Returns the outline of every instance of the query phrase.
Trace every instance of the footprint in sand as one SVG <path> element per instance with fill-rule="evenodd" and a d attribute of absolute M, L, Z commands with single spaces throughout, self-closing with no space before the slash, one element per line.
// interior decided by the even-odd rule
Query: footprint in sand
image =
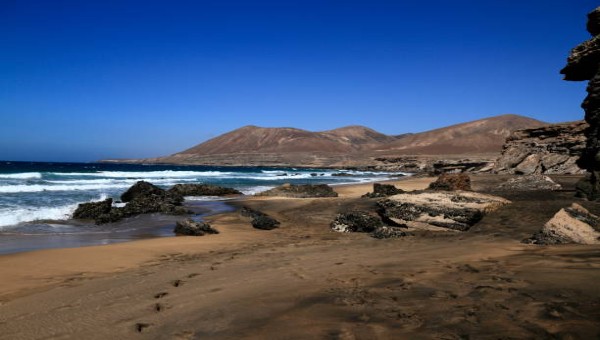
<path fill-rule="evenodd" d="M 179 279 L 172 281 L 171 284 L 173 287 L 181 287 L 179 286 L 183 285 L 184 281 L 183 281 Z"/>
<path fill-rule="evenodd" d="M 142 333 L 145 329 L 151 326 L 151 324 L 145 323 L 136 323 L 135 325 L 135 329 L 138 333 Z"/>
<path fill-rule="evenodd" d="M 154 297 L 155 299 L 159 299 L 164 297 L 165 296 L 169 294 L 166 292 L 160 292 L 154 295 Z"/>

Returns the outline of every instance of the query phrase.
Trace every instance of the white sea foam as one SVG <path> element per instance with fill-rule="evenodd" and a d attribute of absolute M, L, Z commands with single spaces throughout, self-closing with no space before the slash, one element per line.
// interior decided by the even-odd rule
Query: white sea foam
<path fill-rule="evenodd" d="M 266 191 L 275 187 L 271 186 L 253 186 L 255 187 L 244 188 L 239 190 L 245 195 L 254 195 L 258 193 Z"/>
<path fill-rule="evenodd" d="M 166 170 L 164 171 L 136 172 L 118 171 L 104 171 L 85 173 L 64 173 L 58 172 L 52 173 L 52 175 L 61 176 L 79 177 L 80 176 L 100 177 L 117 178 L 166 178 L 195 177 L 220 177 L 234 174 L 230 172 L 212 171 L 180 171 Z"/>
<path fill-rule="evenodd" d="M 61 206 L 43 207 L 9 207 L 0 209 L 0 230 L 8 229 L 6 227 L 14 226 L 20 223 L 41 220 L 62 220 L 69 219 L 77 207 L 79 203 L 74 203 Z M 98 198 L 92 201 L 105 200 L 107 196 L 103 194 Z"/>
<path fill-rule="evenodd" d="M 39 184 L 33 185 L 14 185 L 0 186 L 0 193 L 30 193 L 34 192 L 55 191 L 81 191 L 96 190 L 111 189 L 126 188 L 130 186 L 129 184 L 125 183 L 116 183 L 114 184 L 93 184 L 71 185 L 43 185 Z"/>
<path fill-rule="evenodd" d="M 38 172 L 28 172 L 26 173 L 22 173 L 4 174 L 0 174 L 0 179 L 40 179 L 42 176 L 42 174 Z"/>

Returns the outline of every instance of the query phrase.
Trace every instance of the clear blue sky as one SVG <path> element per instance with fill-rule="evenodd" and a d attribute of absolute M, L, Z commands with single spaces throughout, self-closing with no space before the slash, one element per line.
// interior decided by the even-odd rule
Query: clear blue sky
<path fill-rule="evenodd" d="M 585 32 L 586 14 L 599 4 L 589 0 L 552 0 L 328 1 L 324 0 L 246 1 L 122 1 L 0 0 L 0 160 L 89 161 L 103 158 L 160 156 L 176 152 L 233 129 L 249 124 L 270 127 L 290 126 L 316 131 L 358 124 L 389 134 L 416 132 L 505 113 L 515 113 L 551 122 L 582 119 L 583 113 L 579 106 L 585 95 L 585 83 L 562 81 L 559 73 L 570 49 L 590 36 Z"/>

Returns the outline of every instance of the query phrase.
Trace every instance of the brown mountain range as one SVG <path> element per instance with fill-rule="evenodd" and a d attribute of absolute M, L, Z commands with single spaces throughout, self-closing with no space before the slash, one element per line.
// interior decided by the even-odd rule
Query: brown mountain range
<path fill-rule="evenodd" d="M 376 157 L 402 155 L 438 155 L 499 154 L 506 139 L 513 130 L 537 127 L 547 124 L 531 118 L 508 114 L 445 127 L 420 133 L 389 136 L 362 126 L 350 126 L 327 131 L 315 132 L 292 128 L 265 128 L 253 126 L 246 126 L 224 134 L 181 152 L 165 157 L 139 160 L 135 162 L 186 164 L 224 165 L 302 166 L 349 166 L 369 164 Z M 133 160 L 121 160 L 126 163 Z"/>

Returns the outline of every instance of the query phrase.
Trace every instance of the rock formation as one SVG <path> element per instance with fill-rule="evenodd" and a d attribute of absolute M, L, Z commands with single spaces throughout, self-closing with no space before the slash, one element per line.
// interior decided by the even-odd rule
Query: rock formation
<path fill-rule="evenodd" d="M 208 234 L 218 234 L 219 232 L 215 229 L 211 227 L 208 223 L 200 222 L 196 222 L 191 219 L 184 219 L 186 220 L 177 221 L 174 230 L 173 230 L 176 235 L 189 236 L 202 236 Z"/>
<path fill-rule="evenodd" d="M 76 210 L 73 215 L 73 219 L 95 219 L 99 216 L 104 214 L 108 214 L 112 208 L 112 198 L 107 198 L 106 200 L 79 204 Z"/>
<path fill-rule="evenodd" d="M 257 195 L 262 196 L 274 196 L 281 197 L 304 198 L 329 197 L 337 197 L 338 193 L 334 191 L 331 187 L 325 184 L 311 185 L 301 185 L 285 184 L 275 188 L 262 192 Z"/>
<path fill-rule="evenodd" d="M 381 198 L 390 196 L 402 193 L 405 191 L 394 186 L 395 185 L 388 184 L 373 183 L 373 192 L 369 192 L 361 197 L 370 198 Z"/>
<path fill-rule="evenodd" d="M 536 232 L 532 237 L 523 241 L 524 243 L 539 244 L 543 245 L 554 244 L 572 243 L 583 244 L 600 244 L 600 217 L 592 214 L 580 205 L 573 203 L 571 207 L 562 209 L 549 220 L 540 231 Z"/>
<path fill-rule="evenodd" d="M 271 230 L 280 227 L 280 222 L 263 212 L 247 207 L 243 207 L 240 212 L 242 216 L 251 218 L 251 224 L 255 229 L 266 230 Z"/>
<path fill-rule="evenodd" d="M 586 139 L 583 131 L 589 126 L 583 121 L 572 122 L 550 125 L 538 128 L 517 130 L 508 138 L 503 148 L 502 153 L 496 162 L 493 171 L 502 174 L 581 174 L 585 171 L 578 167 L 576 162 L 585 148 Z"/>
<path fill-rule="evenodd" d="M 238 195 L 243 194 L 236 189 L 207 184 L 177 184 L 168 190 L 169 193 L 175 194 L 179 196 L 219 196 L 234 195 Z"/>
<path fill-rule="evenodd" d="M 501 197 L 472 192 L 446 192 L 442 191 L 436 192 L 431 191 L 416 193 L 412 192 L 393 196 L 378 202 L 379 212 L 384 221 L 390 221 L 400 226 L 406 225 L 412 228 L 440 230 L 442 228 L 460 231 L 466 231 L 483 218 L 484 214 L 511 202 Z"/>
<path fill-rule="evenodd" d="M 436 180 L 429 185 L 428 189 L 433 190 L 453 191 L 456 190 L 471 190 L 471 183 L 470 178 L 467 174 L 461 173 L 453 174 L 445 173 L 440 175 Z"/>
<path fill-rule="evenodd" d="M 586 187 L 587 191 L 579 194 L 593 200 L 600 199 L 600 29 L 600 6 L 588 14 L 587 29 L 593 37 L 574 48 L 571 52 L 567 60 L 567 66 L 561 70 L 565 80 L 576 81 L 580 81 L 589 80 L 587 89 L 588 95 L 582 103 L 582 107 L 585 111 L 585 120 L 590 126 L 583 132 L 587 138 L 586 147 L 576 164 L 585 169 L 589 172 L 587 180 L 590 184 L 586 186 L 578 186 L 580 190 Z"/>
<path fill-rule="evenodd" d="M 370 233 L 383 226 L 383 224 L 379 216 L 374 216 L 367 212 L 361 211 L 350 211 L 350 212 L 338 214 L 331 224 L 331 228 L 335 231 L 340 232 L 361 232 Z"/>
<path fill-rule="evenodd" d="M 536 174 L 528 175 L 515 177 L 510 179 L 505 182 L 500 184 L 497 188 L 498 190 L 511 191 L 519 191 L 558 190 L 562 189 L 561 185 L 555 182 L 549 177 L 544 175 Z"/>

